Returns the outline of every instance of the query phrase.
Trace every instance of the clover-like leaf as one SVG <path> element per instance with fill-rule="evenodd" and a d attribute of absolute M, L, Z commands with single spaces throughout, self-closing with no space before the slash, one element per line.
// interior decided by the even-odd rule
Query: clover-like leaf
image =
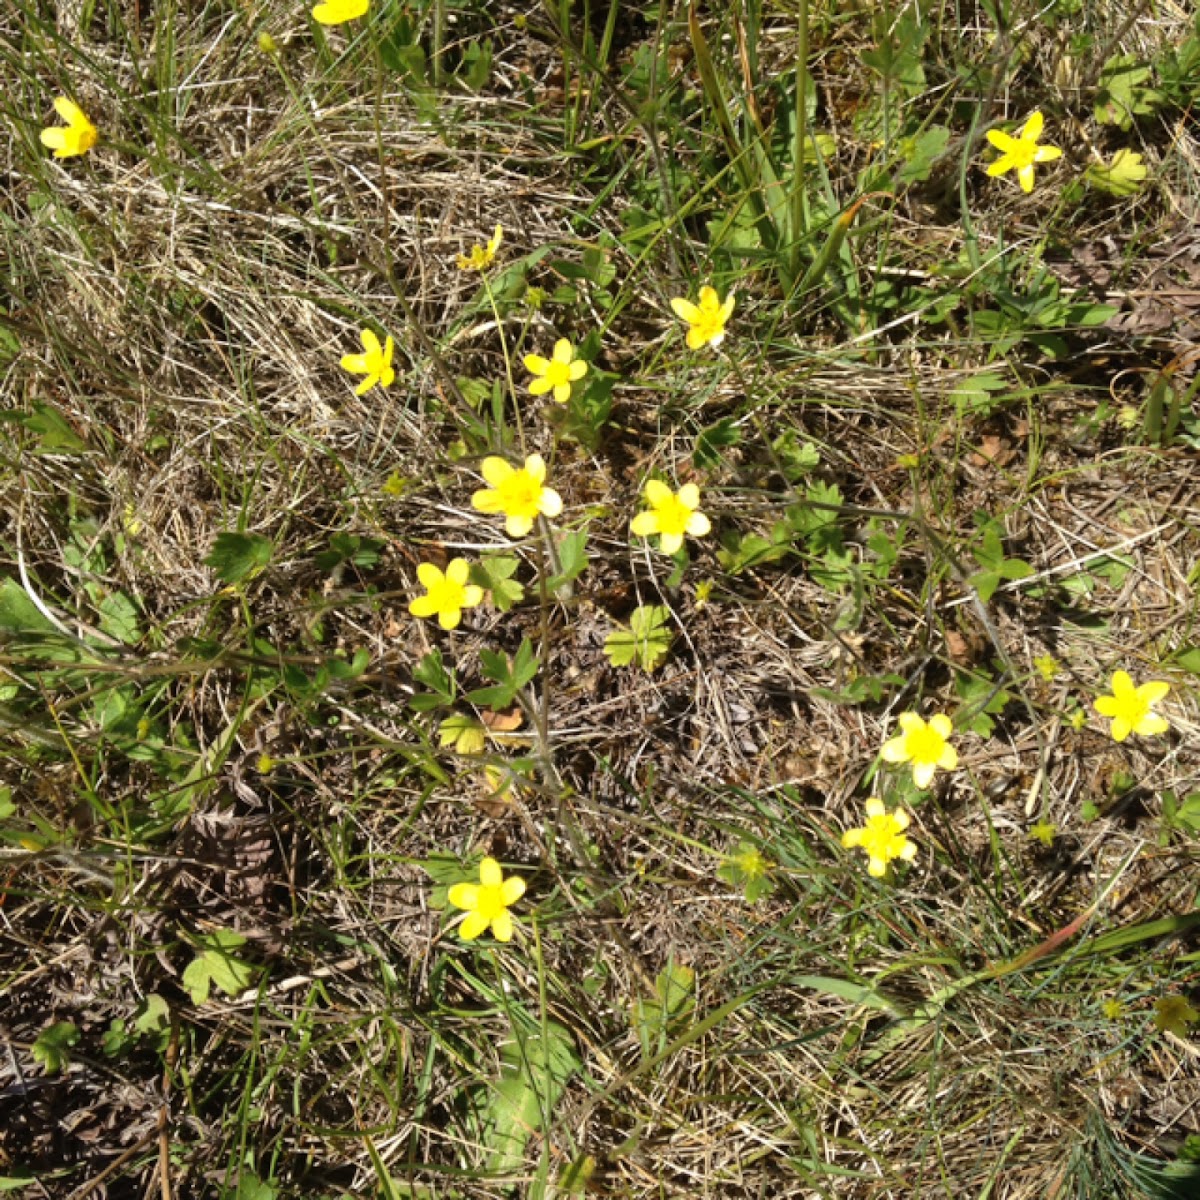
<path fill-rule="evenodd" d="M 31 1051 L 35 1061 L 41 1064 L 47 1075 L 58 1073 L 70 1060 L 70 1048 L 78 1042 L 80 1034 L 75 1024 L 69 1021 L 61 1021 L 53 1024 L 42 1030 L 31 1046 Z"/>
<path fill-rule="evenodd" d="M 1126 197 L 1134 194 L 1141 189 L 1148 174 L 1148 170 L 1142 160 L 1142 155 L 1126 148 L 1118 149 L 1109 163 L 1091 163 L 1085 173 L 1086 181 L 1099 190 L 1118 198 Z"/>
<path fill-rule="evenodd" d="M 635 663 L 648 671 L 653 670 L 665 657 L 671 647 L 672 635 L 668 625 L 670 610 L 664 606 L 639 606 L 631 615 L 629 627 L 617 628 L 605 641 L 604 652 L 614 667 L 619 667 Z"/>
<path fill-rule="evenodd" d="M 213 934 L 197 938 L 199 949 L 197 956 L 184 972 L 182 981 L 194 1004 L 201 1005 L 207 1001 L 213 984 L 227 995 L 236 996 L 248 988 L 259 968 L 236 957 L 232 952 L 245 944 L 246 939 L 233 931 L 221 930 Z"/>

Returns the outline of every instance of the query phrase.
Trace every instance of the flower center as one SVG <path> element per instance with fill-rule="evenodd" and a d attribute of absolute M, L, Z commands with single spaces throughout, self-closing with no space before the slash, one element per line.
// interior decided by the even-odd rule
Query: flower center
<path fill-rule="evenodd" d="M 926 726 L 926 728 L 910 733 L 907 740 L 907 747 L 913 761 L 919 764 L 924 763 L 936 765 L 941 757 L 945 746 L 945 740 L 934 728 Z"/>
<path fill-rule="evenodd" d="M 659 532 L 663 534 L 684 534 L 693 510 L 682 503 L 678 497 L 673 495 L 663 500 L 655 509 L 658 520 Z"/>
<path fill-rule="evenodd" d="M 524 469 L 515 472 L 501 483 L 498 488 L 503 511 L 509 516 L 535 518 L 539 513 L 542 488 Z"/>
<path fill-rule="evenodd" d="M 480 885 L 478 890 L 475 911 L 482 917 L 490 922 L 505 911 L 507 907 L 504 900 L 502 885 L 489 886 L 485 885 Z"/>
<path fill-rule="evenodd" d="M 546 380 L 554 387 L 570 384 L 570 363 L 554 359 L 549 362 L 545 375 Z"/>
<path fill-rule="evenodd" d="M 448 578 L 444 578 L 429 590 L 429 599 L 438 612 L 449 610 L 462 609 L 465 605 L 465 586 L 457 583 Z"/>
<path fill-rule="evenodd" d="M 1009 153 L 1019 169 L 1033 165 L 1035 161 L 1038 147 L 1036 141 L 1021 139 L 1016 139 Z"/>
<path fill-rule="evenodd" d="M 886 813 L 881 815 L 869 817 L 862 838 L 862 846 L 872 857 L 886 861 L 900 856 L 906 840 L 894 813 Z"/>

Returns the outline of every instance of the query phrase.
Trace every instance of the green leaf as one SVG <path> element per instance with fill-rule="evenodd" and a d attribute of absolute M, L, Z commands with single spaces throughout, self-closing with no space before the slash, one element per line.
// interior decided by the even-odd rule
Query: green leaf
<path fill-rule="evenodd" d="M 586 531 L 580 530 L 566 533 L 556 546 L 560 571 L 548 580 L 547 587 L 551 592 L 556 593 L 579 577 L 589 564 L 586 549 L 588 538 Z"/>
<path fill-rule="evenodd" d="M 1182 669 L 1196 675 L 1200 675 L 1200 646 L 1190 646 L 1179 651 L 1172 657 L 1172 661 Z"/>
<path fill-rule="evenodd" d="M 480 722 L 465 714 L 454 714 L 442 721 L 439 727 L 439 743 L 442 748 L 453 745 L 457 753 L 467 755 L 482 753 L 485 747 L 485 728 Z"/>
<path fill-rule="evenodd" d="M 741 439 L 741 432 L 735 420 L 730 417 L 725 417 L 701 431 L 697 438 L 693 454 L 693 463 L 700 468 L 709 468 L 718 465 L 722 459 L 722 449 L 737 445 Z"/>
<path fill-rule="evenodd" d="M 695 972 L 690 968 L 671 960 L 655 980 L 655 998 L 635 1000 L 632 1015 L 644 1057 L 648 1058 L 658 1050 L 668 1037 L 676 1032 L 691 1017 L 695 1007 Z"/>
<path fill-rule="evenodd" d="M 1091 163 L 1085 171 L 1085 181 L 1097 189 L 1115 197 L 1121 198 L 1133 195 L 1141 189 L 1148 174 L 1141 155 L 1126 148 L 1120 148 L 1107 163 Z"/>
<path fill-rule="evenodd" d="M 726 858 L 717 872 L 718 878 L 742 890 L 745 900 L 749 903 L 755 903 L 773 889 L 769 874 L 774 864 L 764 857 L 756 844 L 742 840 L 736 847 L 731 855 Z"/>
<path fill-rule="evenodd" d="M 260 535 L 231 532 L 222 532 L 217 535 L 213 548 L 203 562 L 215 570 L 219 578 L 227 584 L 236 584 L 259 572 L 270 562 L 275 547 L 271 540 Z"/>
<path fill-rule="evenodd" d="M 69 1021 L 63 1021 L 50 1025 L 41 1031 L 31 1046 L 31 1051 L 35 1061 L 41 1064 L 47 1075 L 56 1074 L 70 1061 L 70 1048 L 78 1042 L 80 1034 L 74 1023 Z"/>
<path fill-rule="evenodd" d="M 316 566 L 323 571 L 331 572 L 344 563 L 350 563 L 363 569 L 370 569 L 377 564 L 384 546 L 383 542 L 372 538 L 338 532 L 331 537 L 329 549 L 318 553 L 315 557 Z"/>
<path fill-rule="evenodd" d="M 214 984 L 227 995 L 236 996 L 249 987 L 259 968 L 235 957 L 231 952 L 245 944 L 245 938 L 229 929 L 196 938 L 200 952 L 184 972 L 182 981 L 194 1004 L 200 1006 L 208 1000 L 211 988 Z"/>
<path fill-rule="evenodd" d="M 113 592 L 105 596 L 98 606 L 100 628 L 106 633 L 127 645 L 135 644 L 142 638 L 138 618 L 138 610 L 130 599 L 121 592 Z"/>
<path fill-rule="evenodd" d="M 899 153 L 904 160 L 897 174 L 897 181 L 902 184 L 910 184 L 927 180 L 931 175 L 934 164 L 946 150 L 950 136 L 950 130 L 942 126 L 932 126 L 911 137 L 902 138 L 898 145 Z"/>
<path fill-rule="evenodd" d="M 971 377 L 957 385 L 950 393 L 950 398 L 954 403 L 960 415 L 973 414 L 986 417 L 992 413 L 1001 403 L 998 393 L 1003 393 L 1009 386 L 1008 381 L 1002 376 L 993 372 L 985 372 Z"/>
<path fill-rule="evenodd" d="M 526 1146 L 531 1136 L 541 1133 L 547 1126 L 571 1076 L 581 1066 L 569 1030 L 554 1021 L 547 1021 L 535 1032 L 519 1032 L 502 1046 L 499 1079 L 487 1085 L 480 1139 L 491 1152 L 484 1169 L 490 1173 L 505 1174 L 515 1171 L 523 1164 Z"/>
<path fill-rule="evenodd" d="M 480 655 L 481 669 L 486 677 L 495 681 L 498 686 L 475 689 L 467 694 L 467 698 L 474 704 L 499 710 L 507 708 L 513 703 L 520 689 L 535 678 L 540 665 L 533 652 L 532 645 L 528 638 L 524 638 L 515 656 L 511 661 L 502 653 L 483 649 Z"/>
<path fill-rule="evenodd" d="M 491 594 L 492 602 L 500 612 L 507 612 L 524 598 L 525 590 L 522 584 L 513 578 L 520 565 L 520 559 L 512 555 L 493 554 L 485 556 L 471 567 L 471 581 Z"/>
<path fill-rule="evenodd" d="M 801 444 L 795 430 L 787 430 L 772 441 L 772 448 L 782 470 L 788 481 L 794 483 L 810 473 L 820 464 L 820 454 L 816 446 L 810 440 Z"/>
<path fill-rule="evenodd" d="M 57 633 L 56 628 L 33 602 L 20 584 L 14 579 L 6 577 L 0 581 L 0 630 L 12 633 Z"/>
<path fill-rule="evenodd" d="M 614 667 L 625 666 L 635 662 L 646 671 L 653 670 L 665 657 L 671 647 L 672 635 L 668 626 L 670 610 L 664 606 L 639 606 L 631 615 L 629 628 L 620 627 L 608 636 L 602 649 Z"/>
<path fill-rule="evenodd" d="M 156 993 L 150 993 L 142 1000 L 134 1020 L 134 1028 L 139 1035 L 154 1040 L 161 1048 L 165 1048 L 170 1030 L 170 1010 L 168 1002 L 161 996 Z"/>
<path fill-rule="evenodd" d="M 1145 85 L 1151 74 L 1150 67 L 1140 62 L 1132 55 L 1116 55 L 1106 61 L 1101 71 L 1094 109 L 1095 118 L 1102 124 L 1116 125 L 1125 130 L 1130 129 L 1136 116 L 1149 114 L 1161 103 L 1162 95 Z"/>
<path fill-rule="evenodd" d="M 17 410 L 0 410 L 0 422 L 21 424 L 38 438 L 38 444 L 34 448 L 37 452 L 61 454 L 82 453 L 88 449 L 86 442 L 77 435 L 72 427 L 57 410 L 41 402 L 34 402 L 32 413 L 24 413 Z"/>
<path fill-rule="evenodd" d="M 445 669 L 440 651 L 433 650 L 422 658 L 413 671 L 413 679 L 430 690 L 424 693 L 415 693 L 409 700 L 409 706 L 418 712 L 426 712 L 436 708 L 453 704 L 457 692 L 453 675 Z"/>

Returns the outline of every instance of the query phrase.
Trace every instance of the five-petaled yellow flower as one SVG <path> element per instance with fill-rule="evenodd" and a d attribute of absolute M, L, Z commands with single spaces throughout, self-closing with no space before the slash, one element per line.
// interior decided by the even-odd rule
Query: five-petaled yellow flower
<path fill-rule="evenodd" d="M 907 712 L 897 717 L 902 733 L 884 744 L 881 751 L 882 758 L 889 763 L 911 762 L 914 782 L 919 789 L 928 787 L 937 769 L 954 770 L 958 764 L 958 752 L 947 742 L 953 731 L 951 720 L 943 714 L 934 715 L 927 724 L 917 713 Z"/>
<path fill-rule="evenodd" d="M 722 304 L 714 288 L 706 285 L 700 289 L 698 306 L 679 296 L 670 301 L 674 313 L 689 324 L 686 340 L 687 347 L 694 350 L 711 343 L 714 347 L 719 346 L 724 337 L 725 328 L 735 304 L 735 296 L 732 291 Z"/>
<path fill-rule="evenodd" d="M 59 97 L 54 100 L 54 108 L 60 118 L 66 123 L 66 127 L 56 126 L 41 129 L 40 140 L 43 145 L 53 150 L 55 158 L 65 158 L 84 154 L 94 146 L 98 139 L 98 130 L 78 106 L 66 97 Z"/>
<path fill-rule="evenodd" d="M 312 8 L 312 15 L 318 23 L 329 26 L 338 25 L 365 15 L 369 8 L 370 0 L 325 0 Z"/>
<path fill-rule="evenodd" d="M 987 175 L 997 177 L 1015 168 L 1020 185 L 1024 192 L 1031 193 L 1034 183 L 1034 164 L 1053 161 L 1061 156 L 1062 150 L 1054 146 L 1037 144 L 1044 125 L 1044 117 L 1040 111 L 1034 111 L 1016 137 L 998 130 L 989 130 L 986 135 L 990 143 L 1001 152 L 1001 156 L 987 167 Z"/>
<path fill-rule="evenodd" d="M 664 554 L 675 554 L 681 548 L 685 534 L 698 537 L 708 534 L 711 528 L 709 518 L 699 511 L 700 497 L 699 489 L 695 483 L 684 484 L 676 494 L 663 481 L 651 479 L 644 488 L 644 499 L 651 507 L 633 517 L 630 530 L 635 536 L 648 537 L 657 534 L 661 535 L 660 548 Z"/>
<path fill-rule="evenodd" d="M 480 884 L 464 883 L 455 884 L 448 890 L 448 899 L 451 904 L 468 912 L 458 928 L 462 940 L 471 941 L 490 926 L 492 934 L 498 941 L 507 942 L 513 937 L 514 922 L 507 910 L 523 896 L 526 888 L 524 879 L 516 875 L 505 879 L 500 864 L 492 857 L 485 857 L 480 864 Z"/>
<path fill-rule="evenodd" d="M 572 383 L 580 379 L 587 373 L 588 365 L 586 361 L 575 358 L 574 348 L 568 339 L 562 338 L 555 343 L 552 358 L 548 359 L 536 354 L 526 355 L 523 360 L 526 369 L 536 377 L 529 385 L 530 394 L 537 396 L 551 391 L 555 402 L 565 404 L 570 399 Z"/>
<path fill-rule="evenodd" d="M 341 367 L 350 373 L 363 374 L 367 377 L 355 388 L 356 395 L 363 395 L 377 383 L 386 388 L 394 382 L 395 372 L 392 366 L 394 344 L 392 336 L 387 336 L 385 345 L 381 347 L 378 337 L 371 329 L 362 329 L 361 338 L 365 353 L 344 355 L 341 360 Z"/>
<path fill-rule="evenodd" d="M 1166 732 L 1170 726 L 1166 719 L 1152 711 L 1154 705 L 1168 694 L 1171 685 L 1161 681 L 1151 681 L 1136 687 L 1127 672 L 1118 670 L 1112 677 L 1111 685 L 1113 694 L 1099 697 L 1094 702 L 1095 709 L 1102 715 L 1113 719 L 1110 731 L 1113 740 L 1123 742 L 1131 732 L 1145 737 Z"/>
<path fill-rule="evenodd" d="M 844 848 L 861 848 L 869 855 L 868 872 L 873 877 L 883 877 L 887 872 L 889 862 L 893 859 L 909 861 L 915 857 L 918 847 L 903 834 L 911 822 L 907 812 L 899 808 L 889 813 L 881 799 L 873 797 L 866 801 L 867 821 L 865 827 L 850 829 L 843 834 L 841 843 Z"/>
<path fill-rule="evenodd" d="M 457 265 L 461 270 L 473 270 L 482 271 L 491 266 L 495 259 L 496 254 L 502 240 L 503 232 L 501 224 L 496 224 L 493 235 L 484 246 L 476 244 L 472 248 L 469 255 L 458 254 Z"/>
<path fill-rule="evenodd" d="M 483 600 L 483 588 L 469 582 L 470 567 L 465 559 L 455 558 L 448 563 L 444 573 L 432 563 L 421 563 L 417 569 L 417 577 L 428 594 L 413 599 L 408 609 L 412 615 L 422 618 L 437 616 L 442 629 L 453 630 L 460 624 L 463 609 L 477 606 Z"/>
<path fill-rule="evenodd" d="M 481 474 L 491 488 L 476 491 L 472 497 L 472 505 L 478 511 L 489 514 L 502 513 L 506 516 L 506 530 L 510 537 L 524 537 L 529 533 L 538 515 L 554 517 L 562 511 L 562 499 L 556 491 L 544 486 L 546 467 L 541 455 L 535 454 L 526 457 L 523 468 L 515 468 L 503 459 L 496 456 L 485 457 L 481 465 Z"/>

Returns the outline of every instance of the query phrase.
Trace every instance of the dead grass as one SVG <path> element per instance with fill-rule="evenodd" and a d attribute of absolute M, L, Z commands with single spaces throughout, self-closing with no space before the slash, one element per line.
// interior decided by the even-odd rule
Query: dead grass
<path fill-rule="evenodd" d="M 23 4 L 0 23 L 11 129 L 0 166 L 5 262 L 2 456 L 4 575 L 51 613 L 43 626 L 4 600 L 0 769 L 15 810 L 0 820 L 1 1173 L 46 1196 L 576 1196 L 564 1173 L 590 1160 L 593 1193 L 627 1197 L 1164 1196 L 1129 1174 L 1135 1154 L 1166 1162 L 1196 1129 L 1200 1081 L 1193 1041 L 1153 1030 L 1156 998 L 1198 995 L 1194 927 L 1110 947 L 1102 935 L 1196 910 L 1196 833 L 1164 825 L 1162 795 L 1197 788 L 1197 689 L 1178 653 L 1195 646 L 1198 515 L 1193 440 L 1154 447 L 1122 416 L 1192 336 L 1192 138 L 1171 107 L 1135 126 L 1154 184 L 1134 199 L 1058 208 L 1053 185 L 1027 199 L 970 169 L 963 187 L 982 258 L 1040 250 L 1053 278 L 1122 305 L 1108 327 L 1067 332 L 1064 357 L 980 331 L 974 267 L 945 323 L 911 320 L 969 241 L 957 208 L 968 104 L 990 87 L 988 121 L 1046 106 L 1080 170 L 1089 144 L 1126 144 L 1088 114 L 1104 36 L 1078 57 L 1077 94 L 1052 71 L 1065 37 L 1098 21 L 1090 9 L 1039 32 L 1023 10 L 1010 43 L 1028 55 L 1014 76 L 996 66 L 987 14 L 937 9 L 926 93 L 907 102 L 954 128 L 932 178 L 868 208 L 852 250 L 861 277 L 912 289 L 846 328 L 831 290 L 785 304 L 766 265 L 707 248 L 708 220 L 736 195 L 731 174 L 696 187 L 713 149 L 685 54 L 662 103 L 677 202 L 659 242 L 629 237 L 631 214 L 662 191 L 644 133 L 605 89 L 565 77 L 543 13 L 471 5 L 456 13 L 449 62 L 485 34 L 497 55 L 484 91 L 451 90 L 431 121 L 404 80 L 332 32 L 323 45 L 297 9 L 99 10 L 87 33 Z M 893 884 L 876 885 L 838 844 L 876 786 L 877 752 L 904 710 L 957 712 L 965 727 L 1000 685 L 1011 695 L 990 731 L 961 733 L 962 769 L 910 801 L 919 860 Z M 516 802 L 496 807 L 480 759 L 454 755 L 410 703 L 421 658 L 438 647 L 465 687 L 479 685 L 481 650 L 514 651 L 526 636 L 542 659 L 536 693 L 549 745 L 529 719 L 485 760 L 516 765 Z M 589 563 L 570 600 L 538 604 L 539 547 L 512 544 L 470 508 L 480 456 L 501 449 L 545 453 L 571 525 L 587 526 Z M 487 1118 L 507 1040 L 564 1026 L 580 1064 L 515 1166 L 497 1172 Z M 854 122 L 876 87 L 865 21 L 835 14 L 813 26 L 821 125 L 837 138 L 831 185 L 846 202 L 874 151 Z M 604 327 L 594 368 L 616 375 L 612 421 L 590 450 L 524 398 L 521 353 Z M 448 931 L 427 867 L 487 851 L 527 878 L 523 941 L 503 951 L 467 947 Z M 419 561 L 516 552 L 530 597 L 512 612 L 476 609 L 452 638 L 407 614 Z M 627 531 L 649 471 L 701 481 L 718 536 L 696 546 L 681 585 Z M 864 572 L 892 539 L 895 563 L 856 589 L 831 586 L 812 542 L 732 572 L 719 536 L 759 534 L 804 508 L 836 513 L 844 552 Z M 1169 737 L 1113 744 L 1096 720 L 1071 725 L 1119 667 L 1172 682 Z M 685 355 L 667 303 L 716 265 L 739 289 L 726 357 Z M 603 641 L 638 604 L 669 605 L 677 636 L 657 672 L 612 667 Z M 182 980 L 203 936 L 236 929 L 255 984 L 196 1005 Z M 35 141 L 59 92 L 74 94 L 107 136 L 88 158 L 55 165 Z M 366 324 L 397 337 L 397 385 L 356 398 L 338 364 Z M 978 513 L 993 517 L 1032 574 L 977 602 Z M 204 560 L 229 530 L 271 539 L 267 568 L 228 588 Z M 506 233 L 495 308 L 453 261 L 500 222 Z M 464 380 L 515 380 L 522 424 L 497 427 L 463 401 Z M 716 872 L 742 841 L 761 847 L 774 889 L 753 905 Z M 694 1006 L 648 1030 L 643 1010 L 664 970 L 694 971 Z M 1020 397 L 989 414 L 961 410 L 964 382 L 1003 369 Z M 1158 61 L 1184 17 L 1128 24 L 1120 49 Z M 81 1034 L 61 1072 L 44 1072 L 30 1048 L 58 1020 Z M 378 541 L 376 563 L 317 566 L 335 533 Z M 771 12 L 758 50 L 765 71 L 788 62 L 791 15 Z M 740 438 L 701 472 L 691 463 L 697 437 L 728 417 Z M 616 273 L 609 286 L 564 275 L 588 247 L 603 247 Z M 989 975 L 1088 912 L 1075 937 L 1020 970 Z M 616 39 L 614 78 L 655 35 L 652 15 Z M 148 995 L 171 1006 L 162 1039 L 129 1032 Z M 809 473 L 783 471 L 787 435 L 821 456 Z M 687 47 L 685 10 L 667 5 L 663 44 Z M 317 678 L 361 649 L 370 663 L 357 678 Z M 937 98 L 956 69 L 992 75 Z M 832 510 L 811 506 L 813 485 L 840 489 Z M 573 103 L 584 113 L 577 145 L 563 133 Z M 277 59 L 256 49 L 261 28 L 283 48 Z M 1029 836 L 1037 821 L 1057 827 L 1050 847 Z"/>

